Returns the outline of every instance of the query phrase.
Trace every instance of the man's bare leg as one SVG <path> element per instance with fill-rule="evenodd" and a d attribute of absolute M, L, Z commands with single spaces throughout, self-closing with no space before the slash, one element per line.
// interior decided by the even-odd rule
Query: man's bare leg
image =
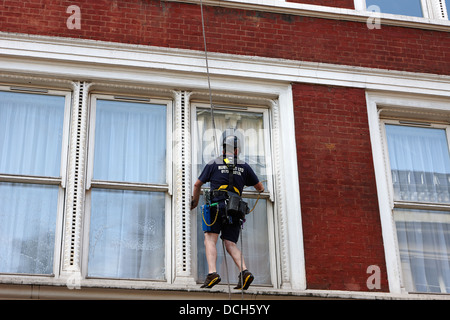
<path fill-rule="evenodd" d="M 227 251 L 230 255 L 238 268 L 241 271 L 246 270 L 247 268 L 245 264 L 245 261 L 243 257 L 241 257 L 241 252 L 238 248 L 236 244 L 236 243 L 233 242 L 228 240 L 225 240 L 225 246 Z"/>
<path fill-rule="evenodd" d="M 205 238 L 204 239 L 205 250 L 209 273 L 211 273 L 216 272 L 217 250 L 216 246 L 218 238 L 219 235 L 214 233 L 204 233 Z"/>

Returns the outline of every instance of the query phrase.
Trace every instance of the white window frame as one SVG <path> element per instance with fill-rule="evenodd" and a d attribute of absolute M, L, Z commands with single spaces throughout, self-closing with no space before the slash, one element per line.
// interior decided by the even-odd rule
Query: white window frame
<path fill-rule="evenodd" d="M 237 107 L 231 104 L 227 105 L 214 105 L 216 109 L 227 111 L 237 110 L 251 113 L 258 113 L 263 115 L 264 133 L 266 164 L 266 170 L 267 182 L 263 182 L 266 191 L 260 194 L 260 198 L 266 200 L 267 208 L 267 221 L 269 246 L 270 272 L 272 288 L 280 288 L 281 275 L 279 273 L 280 256 L 278 238 L 277 234 L 278 226 L 276 214 L 276 206 L 274 198 L 274 189 L 273 178 L 271 136 L 270 137 L 271 130 L 270 125 L 271 123 L 268 108 L 263 106 L 247 106 Z M 191 110 L 191 119 L 195 119 L 191 127 L 192 137 L 196 139 L 199 135 L 195 121 L 197 118 L 197 109 L 203 109 L 210 110 L 210 105 L 203 103 L 193 103 Z M 203 244 L 196 241 L 196 235 L 200 226 L 198 226 L 196 220 L 193 218 L 191 222 L 192 242 L 194 250 L 193 256 L 198 257 L 197 248 Z M 197 159 L 197 153 L 194 152 L 192 156 L 193 165 L 192 168 L 192 184 L 194 184 L 200 174 L 197 169 L 197 164 L 201 163 L 202 159 Z M 249 190 L 244 190 L 242 194 L 243 198 L 257 198 L 259 193 L 251 189 Z M 192 145 L 193 150 L 198 150 L 197 140 L 193 138 Z M 198 275 L 196 262 L 194 269 L 194 277 Z M 218 145 L 220 153 L 223 146 Z M 197 279 L 198 282 L 204 279 Z M 230 266 L 235 267 L 233 266 L 230 261 Z M 206 191 L 206 188 L 201 189 Z"/>
<path fill-rule="evenodd" d="M 410 94 L 403 94 L 372 92 L 368 91 L 366 95 L 370 135 L 373 157 L 382 230 L 383 242 L 385 250 L 385 256 L 390 292 L 400 294 L 407 293 L 403 280 L 395 223 L 393 217 L 393 211 L 396 206 L 401 205 L 400 201 L 395 204 L 393 196 L 393 187 L 389 161 L 389 156 L 387 152 L 387 143 L 384 126 L 386 122 L 379 116 L 388 109 L 392 112 L 396 112 L 400 114 L 402 118 L 411 118 L 418 122 L 433 122 L 446 120 L 450 122 L 450 103 L 447 98 L 443 97 L 427 96 L 422 96 Z M 424 204 L 411 204 L 419 207 Z M 439 128 L 439 123 L 434 125 Z M 434 207 L 440 207 L 439 204 Z"/>
<path fill-rule="evenodd" d="M 423 18 L 432 19 L 448 20 L 448 16 L 447 13 L 445 0 L 420 0 L 422 8 L 423 14 Z M 367 11 L 366 0 L 354 0 L 355 10 L 360 11 Z M 381 13 L 381 16 L 386 15 L 392 16 L 392 14 L 386 13 Z M 399 16 L 408 17 L 405 15 L 397 15 Z"/>
<path fill-rule="evenodd" d="M 27 175 L 18 175 L 4 174 L 0 173 L 0 182 L 48 185 L 58 185 L 58 194 L 56 218 L 55 240 L 53 258 L 53 273 L 49 275 L 20 274 L 21 277 L 28 276 L 36 277 L 40 276 L 47 277 L 58 277 L 60 274 L 60 268 L 62 261 L 61 251 L 62 245 L 61 245 L 63 234 L 63 220 L 65 204 L 65 193 L 67 178 L 67 168 L 70 125 L 71 103 L 72 92 L 68 91 L 49 89 L 45 87 L 30 87 L 21 85 L 0 85 L 0 91 L 15 92 L 54 96 L 61 96 L 65 97 L 63 132 L 61 150 L 60 177 L 46 177 Z M 2 274 L 0 277 L 11 275 L 9 274 Z"/>
<path fill-rule="evenodd" d="M 445 129 L 448 144 L 447 146 L 450 153 L 450 124 L 448 125 L 437 123 L 427 120 L 407 120 L 407 118 L 401 119 L 394 119 L 394 116 L 380 119 L 381 132 L 383 141 L 384 152 L 386 159 L 387 172 L 391 172 L 391 167 L 389 155 L 387 142 L 386 125 L 390 124 L 408 127 L 415 127 L 426 128 L 441 129 Z M 426 209 L 437 210 L 441 210 L 450 211 L 450 204 L 444 204 L 414 201 L 394 200 L 394 186 L 392 178 L 392 174 L 388 174 L 387 177 L 389 185 L 389 192 L 392 198 L 393 209 L 398 208 L 415 209 L 428 210 Z"/>
<path fill-rule="evenodd" d="M 441 129 L 445 130 L 447 141 L 447 147 L 450 153 L 450 124 L 442 124 L 427 120 L 408 120 L 408 118 L 393 119 L 393 117 L 388 117 L 385 119 L 381 119 L 380 124 L 380 128 L 384 150 L 387 174 L 389 193 L 392 199 L 392 217 L 394 220 L 394 210 L 399 209 L 426 210 L 437 211 L 446 211 L 450 213 L 450 204 L 415 201 L 394 200 L 394 186 L 391 171 L 390 157 L 389 156 L 388 145 L 386 129 L 386 125 L 390 124 L 393 125 L 398 125 L 406 127 L 415 127 L 437 129 Z M 402 285 L 403 284 L 407 275 L 403 274 L 403 270 L 400 268 Z M 398 257 L 400 260 L 400 255 L 398 245 L 398 241 L 396 244 L 398 252 Z M 397 237 L 397 229 L 394 221 L 395 236 Z M 420 292 L 407 292 L 410 293 L 424 293 L 419 291 Z M 406 291 L 405 285 L 401 288 Z M 407 215 L 413 214 L 411 213 Z"/>
<path fill-rule="evenodd" d="M 151 97 L 135 95 L 111 94 L 96 93 L 92 92 L 90 96 L 88 124 L 89 128 L 88 145 L 85 206 L 83 241 L 81 277 L 87 281 L 96 281 L 96 279 L 101 279 L 106 282 L 111 281 L 115 283 L 125 283 L 130 281 L 147 282 L 161 282 L 161 280 L 137 279 L 124 279 L 116 278 L 109 281 L 104 278 L 88 277 L 89 236 L 91 207 L 91 194 L 92 188 L 156 192 L 165 192 L 165 280 L 162 282 L 173 283 L 173 277 L 172 236 L 172 147 L 172 110 L 173 104 L 171 99 L 155 99 Z M 155 104 L 166 105 L 166 184 L 161 184 L 126 182 L 111 182 L 93 179 L 94 156 L 95 144 L 95 130 L 96 100 L 100 100 L 121 101 L 146 104 Z"/>

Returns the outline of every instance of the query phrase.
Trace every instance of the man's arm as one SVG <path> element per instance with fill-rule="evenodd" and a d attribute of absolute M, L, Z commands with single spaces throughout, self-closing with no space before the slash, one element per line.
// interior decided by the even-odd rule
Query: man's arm
<path fill-rule="evenodd" d="M 254 187 L 257 191 L 261 193 L 262 191 L 263 193 L 265 189 L 262 183 L 263 182 L 259 182 L 255 185 L 254 186 Z"/>
<path fill-rule="evenodd" d="M 202 187 L 203 183 L 201 180 L 197 180 L 194 185 L 193 192 L 193 194 L 191 204 L 191 210 L 195 209 L 197 207 L 201 190 L 201 185 Z"/>

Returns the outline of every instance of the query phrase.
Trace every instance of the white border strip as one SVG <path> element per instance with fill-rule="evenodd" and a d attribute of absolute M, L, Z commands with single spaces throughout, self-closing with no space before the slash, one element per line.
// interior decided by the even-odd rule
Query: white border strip
<path fill-rule="evenodd" d="M 204 88 L 204 81 L 198 79 L 198 74 L 204 75 L 205 71 L 204 53 L 199 51 L 124 44 L 66 38 L 0 33 L 0 64 L 4 72 L 22 72 L 28 74 L 43 75 L 57 77 L 84 79 L 88 80 L 107 79 L 126 81 L 133 78 L 133 83 L 153 83 L 159 86 L 172 85 L 179 82 L 181 77 L 188 88 Z M 271 82 L 267 92 L 273 92 L 269 88 L 276 82 L 305 82 L 319 84 L 362 88 L 373 90 L 383 90 L 421 94 L 438 95 L 450 97 L 450 76 L 390 70 L 311 62 L 216 53 L 209 53 L 209 59 L 213 84 L 216 90 L 222 81 L 228 82 L 226 86 L 230 90 L 230 77 L 234 77 Z M 241 91 L 241 85 L 236 85 L 236 91 Z M 180 77 L 180 73 L 189 73 Z"/>
<path fill-rule="evenodd" d="M 360 22 L 366 23 L 368 19 L 372 19 L 375 17 L 380 19 L 380 24 L 421 29 L 427 29 L 448 32 L 450 31 L 450 21 L 442 19 L 434 19 L 401 15 L 382 13 L 375 15 L 374 13 L 366 11 L 357 1 L 357 10 L 342 8 L 282 1 L 283 0 L 203 0 L 203 5 L 216 6 L 230 8 L 276 13 L 295 15 L 318 18 Z M 167 1 L 199 4 L 201 0 L 167 0 Z"/>

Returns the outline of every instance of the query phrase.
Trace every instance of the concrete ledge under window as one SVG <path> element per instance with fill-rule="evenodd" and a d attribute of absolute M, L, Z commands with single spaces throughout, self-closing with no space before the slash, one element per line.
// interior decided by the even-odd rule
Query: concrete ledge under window
<path fill-rule="evenodd" d="M 149 288 L 135 288 L 104 286 L 83 286 L 79 289 L 70 289 L 64 285 L 18 284 L 0 284 L 0 299 L 41 300 L 74 300 L 78 299 L 89 300 L 108 300 L 112 299 L 125 300 L 229 300 L 228 285 L 219 285 L 210 290 L 197 287 L 183 287 L 166 284 L 157 284 Z M 335 300 L 347 299 L 360 300 L 450 300 L 450 295 L 432 294 L 395 294 L 376 292 L 342 291 L 332 290 L 315 290 L 293 291 L 260 287 L 255 286 L 248 289 L 244 294 L 244 300 L 324 300 L 328 299 Z M 241 300 L 242 296 L 240 291 L 232 289 L 231 300 Z"/>

